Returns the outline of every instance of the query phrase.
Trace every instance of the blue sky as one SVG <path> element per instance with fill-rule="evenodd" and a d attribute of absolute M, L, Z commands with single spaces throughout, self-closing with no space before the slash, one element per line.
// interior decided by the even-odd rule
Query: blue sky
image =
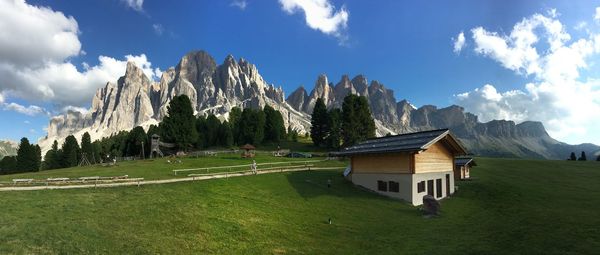
<path fill-rule="evenodd" d="M 45 10 L 53 15 L 67 17 L 56 22 L 60 32 L 75 30 L 66 42 L 79 42 L 80 46 L 74 45 L 46 50 L 57 53 L 42 61 L 18 55 L 15 50 L 0 50 L 0 67 L 0 72 L 35 71 L 52 77 L 61 75 L 62 69 L 85 74 L 79 81 L 69 85 L 69 79 L 52 78 L 56 85 L 48 84 L 41 93 L 40 82 L 29 77 L 0 78 L 0 139 L 18 140 L 22 135 L 34 140 L 44 135 L 49 116 L 74 107 L 89 108 L 94 90 L 105 85 L 101 78 L 117 75 L 120 61 L 125 61 L 127 55 L 140 57 L 144 53 L 148 73 L 174 66 L 186 52 L 197 49 L 207 50 L 220 64 L 227 54 L 245 58 L 254 63 L 267 81 L 283 87 L 288 94 L 301 85 L 311 90 L 318 74 L 326 73 L 332 83 L 337 83 L 343 74 L 365 74 L 369 80 L 376 79 L 395 91 L 397 100 L 407 99 L 418 107 L 429 103 L 442 107 L 456 103 L 479 115 L 485 121 L 497 118 L 543 121 L 553 136 L 569 143 L 592 142 L 600 144 L 600 135 L 593 132 L 600 124 L 586 119 L 598 117 L 594 112 L 600 107 L 597 82 L 600 67 L 594 62 L 598 57 L 594 39 L 600 28 L 599 19 L 594 19 L 599 1 L 407 1 L 309 0 L 331 9 L 312 26 L 306 20 L 307 16 L 319 17 L 319 13 L 296 4 L 294 0 L 179 1 L 175 3 L 147 0 L 25 1 L 0 0 L 4 6 L 21 5 L 14 8 L 14 19 L 0 18 L 0 26 L 26 26 L 25 7 Z M 552 53 L 561 52 L 545 43 L 546 38 L 555 38 L 546 28 L 558 21 L 570 40 L 560 39 L 562 50 L 581 38 L 590 43 L 591 52 L 575 53 L 586 64 L 576 69 L 577 75 L 566 74 L 558 80 L 544 70 L 556 70 L 549 60 Z M 524 46 L 519 44 L 510 35 L 516 24 L 525 20 L 533 29 L 526 31 L 539 37 L 539 42 Z M 565 88 L 558 84 L 570 84 L 577 93 L 569 95 L 572 101 L 557 99 Z M 332 32 L 323 30 L 340 13 L 348 15 Z M 20 41 L 35 40 L 36 25 L 29 25 L 32 32 L 13 36 Z M 0 34 L 0 48 L 16 47 L 25 56 L 31 46 L 5 45 Z M 522 57 L 528 46 L 533 46 L 540 58 Z M 466 42 L 455 51 L 455 40 L 462 31 Z M 585 113 L 561 110 L 566 105 L 585 108 Z M 48 62 L 62 67 L 48 71 Z M 97 73 L 86 73 L 85 65 L 90 69 L 98 67 Z M 285 11 L 284 2 L 288 2 L 294 11 Z M 483 28 L 476 39 L 473 28 Z M 498 46 L 499 41 L 508 44 L 508 50 Z M 579 94 L 590 96 L 582 103 Z M 107 57 L 105 64 L 99 60 L 100 55 Z M 2 71 L 2 63 L 11 67 Z M 111 72 L 99 71 L 112 67 Z"/>

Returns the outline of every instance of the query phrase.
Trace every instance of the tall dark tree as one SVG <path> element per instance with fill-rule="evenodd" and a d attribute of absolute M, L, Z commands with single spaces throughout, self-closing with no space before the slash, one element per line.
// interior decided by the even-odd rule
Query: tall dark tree
<path fill-rule="evenodd" d="M 328 119 L 328 126 L 331 128 L 325 140 L 326 146 L 331 149 L 338 150 L 341 144 L 341 122 L 342 114 L 340 109 L 334 108 L 329 111 L 327 115 Z"/>
<path fill-rule="evenodd" d="M 219 133 L 219 145 L 227 147 L 231 147 L 234 143 L 233 135 L 231 127 L 228 121 L 224 121 L 220 126 Z"/>
<path fill-rule="evenodd" d="M 143 147 L 149 147 L 147 134 L 141 126 L 137 126 L 130 131 L 128 135 L 127 141 L 126 152 L 126 156 L 140 157 L 145 156 L 145 148 L 141 148 L 143 143 Z"/>
<path fill-rule="evenodd" d="M 219 144 L 220 140 L 219 131 L 221 124 L 220 120 L 215 116 L 215 115 L 211 114 L 207 117 L 206 122 L 206 130 L 207 142 L 207 146 L 215 146 Z"/>
<path fill-rule="evenodd" d="M 574 152 L 571 152 L 569 160 L 573 161 L 577 160 L 577 158 Z"/>
<path fill-rule="evenodd" d="M 240 130 L 240 134 L 239 143 L 242 144 L 248 143 L 251 144 L 259 144 L 263 141 L 264 137 L 265 117 L 264 112 L 260 110 L 256 110 L 248 108 L 245 108 L 242 113 L 239 124 Z"/>
<path fill-rule="evenodd" d="M 92 159 L 94 155 L 94 150 L 92 145 L 91 138 L 88 132 L 86 132 L 82 135 L 81 144 L 81 153 L 85 155 L 90 162 L 91 162 Z"/>
<path fill-rule="evenodd" d="M 600 161 L 600 155 L 598 155 L 596 160 L 599 161 Z"/>
<path fill-rule="evenodd" d="M 363 96 L 359 96 L 352 94 L 345 97 L 342 106 L 342 123 L 341 127 L 342 129 L 341 133 L 344 146 L 349 146 L 375 136 L 375 125 L 369 106 L 367 99 Z"/>
<path fill-rule="evenodd" d="M 280 112 L 268 105 L 266 105 L 263 110 L 265 117 L 265 132 L 264 130 L 265 135 L 264 140 L 269 142 L 278 143 L 285 138 L 285 128 L 283 118 Z"/>
<path fill-rule="evenodd" d="M 78 143 L 76 139 L 73 135 L 68 135 L 70 136 L 67 136 L 62 146 L 62 153 L 61 166 L 67 168 L 65 167 L 70 167 L 77 166 L 79 162 L 80 156 L 79 157 L 80 152 L 80 148 Z"/>
<path fill-rule="evenodd" d="M 233 107 L 230 112 L 229 115 L 229 123 L 232 130 L 232 134 L 234 139 L 234 143 L 239 144 L 241 144 L 238 142 L 240 130 L 239 123 L 242 115 L 242 111 L 241 109 L 237 107 Z"/>
<path fill-rule="evenodd" d="M 183 150 L 188 150 L 197 140 L 198 135 L 195 126 L 196 119 L 194 115 L 194 111 L 188 96 L 184 95 L 175 96 L 171 101 L 167 109 L 168 116 L 164 117 L 161 123 L 162 139 L 168 142 L 175 143 L 178 149 Z"/>
<path fill-rule="evenodd" d="M 15 156 L 4 156 L 0 162 L 0 174 L 8 174 L 18 172 L 17 165 L 17 157 Z"/>
<path fill-rule="evenodd" d="M 585 161 L 587 160 L 586 155 L 584 150 L 583 152 L 582 150 L 581 155 L 578 160 L 581 161 Z"/>
<path fill-rule="evenodd" d="M 203 116 L 199 116 L 196 120 L 195 126 L 198 134 L 198 137 L 196 143 L 196 148 L 204 148 L 208 147 L 207 125 L 206 118 Z"/>
<path fill-rule="evenodd" d="M 60 151 L 59 153 L 58 142 L 55 140 L 50 150 L 49 149 L 44 157 L 44 169 L 54 169 L 61 168 L 61 157 L 60 153 L 63 151 Z"/>
<path fill-rule="evenodd" d="M 311 118 L 311 126 L 310 135 L 314 145 L 317 146 L 321 146 L 323 143 L 330 129 L 327 124 L 328 120 L 327 109 L 322 98 L 318 98 L 315 104 Z"/>
<path fill-rule="evenodd" d="M 40 166 L 41 162 L 41 152 L 39 146 L 30 144 L 27 138 L 23 137 L 20 142 L 19 147 L 17 151 L 17 168 L 18 172 L 39 171 Z"/>

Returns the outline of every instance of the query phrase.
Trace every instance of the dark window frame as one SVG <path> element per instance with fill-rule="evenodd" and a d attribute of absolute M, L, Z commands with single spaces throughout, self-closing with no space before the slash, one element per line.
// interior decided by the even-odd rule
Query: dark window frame
<path fill-rule="evenodd" d="M 392 192 L 399 193 L 399 183 L 394 181 L 389 181 L 388 184 L 388 188 L 389 192 Z"/>
<path fill-rule="evenodd" d="M 378 191 L 382 191 L 387 192 L 388 190 L 388 185 L 386 184 L 389 184 L 385 181 L 378 180 L 377 183 Z"/>
<path fill-rule="evenodd" d="M 443 179 L 440 178 L 436 179 L 436 198 L 441 198 L 443 196 L 442 189 L 442 180 Z"/>
<path fill-rule="evenodd" d="M 417 183 L 417 193 L 422 193 L 426 191 L 425 185 L 425 181 L 421 181 Z"/>

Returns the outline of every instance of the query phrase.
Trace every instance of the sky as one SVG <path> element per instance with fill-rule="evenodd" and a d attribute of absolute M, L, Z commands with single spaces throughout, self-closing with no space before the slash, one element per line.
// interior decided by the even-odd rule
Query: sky
<path fill-rule="evenodd" d="M 600 24 L 600 1 L 407 1 L 385 0 L 372 1 L 352 0 L 186 0 L 171 2 L 148 0 L 92 0 L 82 1 L 0 0 L 0 139 L 19 140 L 22 136 L 34 141 L 45 135 L 49 117 L 70 110 L 84 111 L 89 108 L 94 91 L 124 74 L 127 60 L 136 62 L 151 79 L 159 80 L 162 71 L 176 65 L 182 56 L 191 50 L 206 50 L 220 64 L 229 53 L 238 58 L 242 57 L 256 65 L 267 82 L 283 87 L 288 94 L 303 84 L 310 92 L 319 74 L 325 73 L 335 85 L 345 73 L 352 77 L 361 73 L 371 80 L 377 80 L 394 91 L 397 100 L 406 99 L 417 107 L 430 104 L 442 107 L 456 104 L 479 116 L 479 120 L 508 119 L 518 123 L 528 120 L 541 121 L 553 138 L 569 143 L 600 142 Z"/>

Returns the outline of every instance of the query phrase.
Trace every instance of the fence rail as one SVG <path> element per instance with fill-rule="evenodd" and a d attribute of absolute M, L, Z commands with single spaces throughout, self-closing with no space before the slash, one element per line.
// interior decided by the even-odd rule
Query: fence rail
<path fill-rule="evenodd" d="M 223 169 L 229 169 L 229 172 L 234 169 L 239 168 L 246 167 L 244 168 L 249 168 L 253 165 L 251 164 L 245 164 L 241 165 L 224 166 L 212 167 L 193 168 L 183 169 L 178 169 L 172 170 L 173 174 L 176 175 L 180 172 L 202 171 L 206 171 L 206 173 L 208 173 L 212 170 Z M 298 161 L 294 161 L 272 162 L 255 164 L 257 165 L 257 167 L 261 166 L 265 166 L 284 165 L 286 164 L 290 166 L 294 165 L 303 164 L 315 163 L 327 161 L 326 159 L 324 160 L 318 160 Z M 256 170 L 260 170 L 262 169 L 258 169 Z"/>

